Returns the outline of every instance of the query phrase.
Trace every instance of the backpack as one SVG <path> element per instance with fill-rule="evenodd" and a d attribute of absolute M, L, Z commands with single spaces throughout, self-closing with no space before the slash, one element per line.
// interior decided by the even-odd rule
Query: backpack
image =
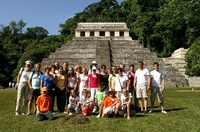
<path fill-rule="evenodd" d="M 30 82 L 32 82 L 32 78 L 35 72 L 34 70 L 30 78 Z M 39 75 L 43 75 L 43 71 L 42 73 L 41 71 Z"/>

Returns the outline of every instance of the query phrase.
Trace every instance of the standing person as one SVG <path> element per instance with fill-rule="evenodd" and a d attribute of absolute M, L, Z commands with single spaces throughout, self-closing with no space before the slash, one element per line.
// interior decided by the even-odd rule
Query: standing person
<path fill-rule="evenodd" d="M 68 62 L 64 62 L 63 65 L 63 76 L 64 74 L 67 78 L 68 76 Z"/>
<path fill-rule="evenodd" d="M 77 82 L 78 84 L 77 78 L 75 74 L 74 69 L 73 67 L 70 67 L 68 71 L 67 86 L 67 102 L 69 105 L 69 99 L 71 90 L 77 91 Z"/>
<path fill-rule="evenodd" d="M 81 73 L 78 79 L 79 91 L 79 97 L 82 98 L 82 95 L 84 88 L 88 88 L 88 83 L 89 79 L 87 74 L 87 70 L 84 66 L 82 69 L 82 75 Z"/>
<path fill-rule="evenodd" d="M 29 98 L 30 96 L 28 103 L 28 111 L 27 115 L 30 115 L 31 113 L 32 105 L 33 101 L 33 99 L 35 103 L 38 97 L 39 95 L 40 97 L 40 85 L 41 77 L 43 74 L 40 69 L 41 69 L 41 65 L 42 64 L 38 63 L 36 64 L 35 65 L 35 70 L 30 74 L 28 82 L 30 89 L 29 94 Z M 36 112 L 36 108 L 35 106 L 37 105 L 34 105 L 34 112 Z"/>
<path fill-rule="evenodd" d="M 127 66 L 123 63 L 121 63 L 119 67 L 122 68 L 122 74 L 125 75 L 126 73 L 126 71 L 125 66 Z"/>
<path fill-rule="evenodd" d="M 48 93 L 48 89 L 46 87 L 42 87 L 41 90 L 41 95 L 37 98 L 36 102 L 37 106 L 37 113 L 36 111 L 37 119 L 38 121 L 42 121 L 47 119 L 51 120 L 53 119 L 52 110 L 51 112 L 52 108 L 51 109 L 52 105 L 52 101 L 51 97 L 46 93 Z"/>
<path fill-rule="evenodd" d="M 88 74 L 91 74 L 92 72 L 92 68 L 95 67 L 96 67 L 96 73 L 99 74 L 100 74 L 100 69 L 99 71 L 98 65 L 96 61 L 92 61 L 92 64 L 89 70 Z"/>
<path fill-rule="evenodd" d="M 144 68 L 143 65 L 144 67 L 143 61 L 139 61 L 138 64 L 138 68 L 135 73 L 134 85 L 136 92 L 137 99 L 139 100 L 139 104 L 141 108 L 141 111 L 145 113 L 146 114 L 147 114 L 147 110 L 148 100 L 147 101 L 148 96 L 147 92 L 150 88 L 150 77 L 149 70 Z M 143 98 L 144 100 L 144 108 L 146 109 L 143 109 Z"/>
<path fill-rule="evenodd" d="M 163 98 L 164 88 L 165 90 L 164 84 L 165 86 L 164 81 L 164 76 L 163 72 L 159 70 L 159 64 L 158 62 L 154 62 L 153 64 L 154 70 L 150 72 L 151 80 L 151 99 L 150 97 L 151 101 L 151 111 L 150 109 L 149 113 L 152 113 L 154 108 L 155 97 L 157 94 L 158 101 L 160 104 L 161 108 L 161 112 L 163 113 L 167 113 L 164 109 Z"/>
<path fill-rule="evenodd" d="M 103 90 L 103 85 L 104 84 L 100 83 L 98 89 L 98 90 L 95 96 L 95 104 L 96 102 L 99 110 L 99 115 L 98 113 L 97 118 L 100 118 L 102 114 L 103 110 L 103 101 L 106 96 L 106 92 L 104 91 Z"/>
<path fill-rule="evenodd" d="M 55 64 L 54 64 L 56 68 L 55 71 L 56 75 L 58 72 L 58 70 L 60 66 L 59 62 L 55 62 Z"/>
<path fill-rule="evenodd" d="M 41 89 L 42 87 L 46 87 L 48 90 L 48 95 L 51 97 L 52 101 L 52 108 L 51 106 L 52 110 L 51 109 L 52 113 L 54 108 L 55 95 L 54 84 L 56 83 L 56 79 L 53 77 L 54 76 L 50 74 L 51 68 L 51 66 L 46 66 L 45 69 L 45 75 L 44 73 L 41 77 L 40 85 Z"/>
<path fill-rule="evenodd" d="M 116 95 L 118 99 L 121 99 L 121 93 L 123 89 L 128 89 L 127 85 L 128 79 L 126 75 L 123 75 L 123 71 L 122 68 L 118 68 L 118 75 L 119 76 L 115 77 L 113 87 L 114 85 L 114 90 L 116 91 Z"/>
<path fill-rule="evenodd" d="M 104 91 L 108 91 L 109 87 L 108 89 L 108 80 L 109 76 L 107 72 L 106 71 L 106 67 L 107 66 L 103 65 L 101 67 L 100 82 L 102 85 L 103 83 L 103 89 Z"/>
<path fill-rule="evenodd" d="M 108 82 L 109 90 L 114 90 L 114 86 L 113 85 L 115 77 L 119 75 L 118 74 L 117 67 L 116 66 L 112 66 L 112 71 L 110 75 L 109 74 Z"/>
<path fill-rule="evenodd" d="M 56 91 L 57 103 L 57 107 L 59 112 L 64 112 L 65 108 L 66 100 L 66 92 L 65 94 L 66 89 L 67 79 L 65 75 L 63 75 L 63 68 L 61 65 L 58 70 L 58 74 L 56 76 Z"/>
<path fill-rule="evenodd" d="M 136 93 L 134 89 L 134 79 L 135 75 L 134 64 L 132 64 L 129 66 L 129 70 L 126 75 L 127 75 L 128 79 L 128 90 L 133 96 L 134 94 L 134 102 L 135 108 L 137 111 L 138 103 L 136 96 Z"/>
<path fill-rule="evenodd" d="M 28 80 L 31 73 L 31 61 L 26 61 L 25 64 L 26 64 L 25 67 L 21 68 L 17 78 L 18 89 L 17 94 L 16 110 L 16 111 L 15 115 L 19 115 L 21 111 L 20 109 L 21 109 L 20 107 L 21 103 L 21 99 L 23 99 L 22 110 L 22 115 L 25 115 L 26 113 L 27 104 L 28 98 L 28 93 L 30 88 L 29 88 L 28 84 Z"/>
<path fill-rule="evenodd" d="M 88 75 L 89 79 L 88 85 L 90 89 L 91 95 L 91 99 L 93 102 L 94 103 L 95 96 L 98 89 L 98 87 L 100 75 L 96 73 L 96 67 L 92 67 L 92 73 Z"/>

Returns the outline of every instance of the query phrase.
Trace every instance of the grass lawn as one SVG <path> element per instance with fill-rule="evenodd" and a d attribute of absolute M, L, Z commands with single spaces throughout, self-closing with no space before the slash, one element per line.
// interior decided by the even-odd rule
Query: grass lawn
<path fill-rule="evenodd" d="M 39 122 L 36 119 L 35 115 L 25 116 L 19 115 L 21 116 L 15 116 L 15 110 L 16 90 L 4 89 L 0 89 L 0 132 L 9 131 L 23 132 L 24 131 L 59 131 L 76 132 L 83 131 L 85 132 L 90 131 L 94 132 L 98 131 L 105 132 L 117 132 L 150 131 L 200 131 L 200 88 L 195 88 L 195 91 L 190 90 L 193 88 L 169 88 L 171 89 L 166 89 L 165 94 L 165 106 L 168 113 L 164 114 L 160 113 L 160 109 L 161 108 L 157 107 L 155 112 L 147 115 L 140 113 L 136 113 L 136 115 L 129 120 L 122 118 L 116 118 L 118 119 L 110 118 L 103 118 L 97 119 L 94 115 L 87 118 L 91 121 L 87 124 L 81 124 L 75 125 L 63 123 L 63 118 L 66 114 L 55 114 L 56 120 Z M 154 105 L 158 106 L 158 102 Z"/>

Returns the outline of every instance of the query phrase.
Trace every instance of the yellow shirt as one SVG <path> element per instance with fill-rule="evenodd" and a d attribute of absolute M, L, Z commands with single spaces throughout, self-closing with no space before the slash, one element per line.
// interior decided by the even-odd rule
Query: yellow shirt
<path fill-rule="evenodd" d="M 66 77 L 63 75 L 59 76 L 57 76 L 56 87 L 59 88 L 64 88 L 62 87 L 66 85 L 64 84 L 65 82 Z"/>

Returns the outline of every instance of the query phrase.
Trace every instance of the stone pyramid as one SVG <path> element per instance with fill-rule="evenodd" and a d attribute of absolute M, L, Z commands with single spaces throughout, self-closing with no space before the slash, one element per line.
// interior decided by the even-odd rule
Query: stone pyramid
<path fill-rule="evenodd" d="M 103 64 L 108 66 L 113 65 L 119 66 L 120 62 L 126 64 L 127 69 L 130 64 L 134 64 L 137 69 L 137 61 L 143 61 L 146 68 L 152 70 L 153 66 L 152 66 L 154 62 L 158 62 L 160 64 L 160 68 L 165 74 L 165 79 L 166 87 L 179 87 L 188 86 L 187 79 L 175 68 L 169 64 L 165 64 L 162 59 L 157 57 L 156 53 L 152 53 L 149 49 L 143 47 L 137 40 L 133 40 L 129 35 L 129 31 L 125 23 L 79 23 L 76 29 L 76 33 L 74 38 L 61 46 L 61 47 L 56 49 L 56 51 L 50 54 L 48 58 L 43 58 L 42 65 L 53 64 L 58 61 L 61 65 L 62 64 L 67 61 L 68 61 L 70 67 L 74 67 L 75 65 L 79 64 L 88 68 L 93 60 L 97 61 L 99 66 Z"/>

